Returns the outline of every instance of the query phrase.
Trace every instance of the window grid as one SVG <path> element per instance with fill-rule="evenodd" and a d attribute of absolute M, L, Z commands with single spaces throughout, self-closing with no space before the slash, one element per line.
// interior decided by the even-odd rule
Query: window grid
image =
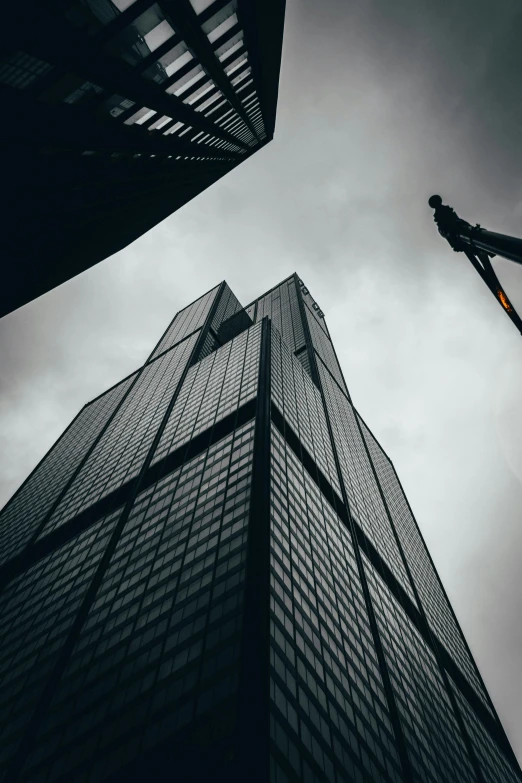
<path fill-rule="evenodd" d="M 136 377 L 135 373 L 84 407 L 77 418 L 49 452 L 13 499 L 5 507 L 0 516 L 0 561 L 5 562 L 18 553 L 28 542 L 45 517 L 103 428 Z"/>
<path fill-rule="evenodd" d="M 17 51 L 8 56 L 4 61 L 0 63 L 0 83 L 20 89 L 25 89 L 39 80 L 39 79 L 52 71 L 54 66 L 22 51 Z"/>
<path fill-rule="evenodd" d="M 69 525 L 64 533 L 72 537 L 78 522 L 91 526 L 46 556 L 39 544 L 28 556 L 42 558 L 9 583 L 0 598 L 0 680 L 3 687 L 0 759 L 10 761 L 59 662 L 62 676 L 40 723 L 20 778 L 48 783 L 96 783 L 157 746 L 204 727 L 205 741 L 229 759 L 233 753 L 254 436 L 254 421 L 232 431 L 234 412 L 257 395 L 263 316 L 271 318 L 271 401 L 274 418 L 295 452 L 276 427 L 271 427 L 269 611 L 270 717 L 270 783 L 402 783 L 401 766 L 350 529 L 334 510 L 335 499 L 317 473 L 314 481 L 305 449 L 338 496 L 343 482 L 355 522 L 369 542 L 361 553 L 383 652 L 416 783 L 477 782 L 460 729 L 463 721 L 487 783 L 519 780 L 516 771 L 453 681 L 455 700 L 451 700 L 425 628 L 418 632 L 412 609 L 400 595 L 395 580 L 417 607 L 397 536 L 432 630 L 489 710 L 488 698 L 448 603 L 392 465 L 354 409 L 331 369 L 333 350 L 322 315 L 294 275 L 245 309 L 223 283 L 177 314 L 144 368 L 88 405 L 0 517 L 8 531 L 7 546 L 18 552 L 51 509 L 98 435 L 99 440 L 45 527 L 45 535 L 87 508 L 90 514 Z M 226 417 L 231 429 L 217 428 L 211 437 L 222 439 L 175 469 L 169 459 L 148 474 L 134 503 L 102 576 L 98 566 L 122 511 L 123 491 L 110 499 L 114 513 L 92 522 L 102 511 L 94 504 L 120 487 L 131 491 L 183 372 L 185 376 L 153 458 L 156 463 Z M 231 79 L 246 73 L 234 86 L 246 106 L 257 105 L 246 71 L 244 39 L 238 33 L 234 2 L 200 8 L 207 0 L 194 0 L 202 24 L 228 9 L 215 23 L 232 25 L 212 42 L 217 49 L 228 43 L 223 61 Z M 302 297 L 314 345 L 320 388 L 312 382 L 298 296 Z M 82 605 L 81 621 L 64 661 L 64 644 Z M 209 329 L 192 366 L 188 365 L 205 324 Z M 237 131 L 239 121 L 225 106 L 224 124 Z M 388 568 L 371 565 L 373 546 Z M 95 596 L 87 592 L 96 573 L 100 579 Z M 158 58 L 177 40 L 158 44 Z M 155 112 L 146 127 L 165 119 Z M 258 323 L 244 329 L 254 312 Z M 334 445 L 342 471 L 337 474 Z M 211 88 L 195 99 L 206 101 Z M 462 720 L 453 713 L 456 699 Z"/>
<path fill-rule="evenodd" d="M 456 698 L 469 737 L 481 769 L 485 783 L 520 783 L 520 776 L 516 774 L 502 752 L 478 719 L 465 698 L 450 677 L 450 683 Z"/>
<path fill-rule="evenodd" d="M 401 585 L 414 605 L 418 606 L 384 505 L 360 434 L 352 405 L 322 364 L 318 362 L 319 373 L 333 432 L 344 484 L 352 514 Z"/>
<path fill-rule="evenodd" d="M 249 422 L 138 496 L 40 731 L 26 768 L 34 775 L 40 765 L 51 771 L 46 780 L 69 780 L 81 767 L 83 781 L 92 781 L 116 769 L 199 717 L 217 710 L 216 722 L 223 718 L 220 706 L 234 695 L 237 684 L 237 659 L 239 651 L 253 444 L 253 422 Z"/>
<path fill-rule="evenodd" d="M 312 344 L 316 352 L 335 379 L 345 394 L 348 395 L 348 390 L 333 347 L 332 343 L 330 339 L 319 325 L 316 319 L 311 313 L 308 307 L 305 306 L 305 312 L 310 332 Z"/>
<path fill-rule="evenodd" d="M 256 321 L 261 321 L 264 316 L 269 316 L 275 329 L 279 332 L 284 343 L 294 352 L 298 351 L 304 347 L 305 343 L 304 331 L 298 303 L 295 282 L 292 277 L 257 301 L 257 308 Z"/>
<path fill-rule="evenodd" d="M 320 392 L 282 339 L 276 328 L 272 327 L 271 372 L 271 394 L 277 407 L 336 491 L 341 494 L 339 482 Z"/>
<path fill-rule="evenodd" d="M 337 781 L 341 783 L 355 780 L 402 781 L 399 760 L 350 535 L 276 430 L 272 429 L 271 591 L 271 733 L 274 758 L 283 758 L 297 780 Z"/>
<path fill-rule="evenodd" d="M 476 783 L 476 778 L 447 692 L 434 655 L 422 638 L 369 561 L 363 556 L 363 561 L 377 622 L 412 767 L 415 780 L 424 783 L 442 783 L 449 780 L 455 780 Z"/>
<path fill-rule="evenodd" d="M 256 396 L 259 370 L 259 358 L 261 334 L 261 324 L 257 324 L 252 327 L 218 349 L 192 367 L 189 371 L 168 420 L 153 459 L 153 463 L 164 457 L 176 448 L 193 439 L 196 435 L 212 426 L 218 421 L 234 411 L 249 400 Z"/>
<path fill-rule="evenodd" d="M 485 706 L 491 710 L 478 676 L 475 665 L 468 652 L 459 627 L 454 619 L 453 614 L 430 559 L 416 522 L 411 512 L 392 465 L 380 446 L 359 416 L 359 421 L 384 495 L 398 536 L 429 623 L 435 634 L 444 645 Z"/>
<path fill-rule="evenodd" d="M 222 323 L 236 313 L 243 309 L 241 304 L 227 284 L 225 283 L 214 317 L 210 326 L 217 333 Z"/>
<path fill-rule="evenodd" d="M 177 313 L 166 333 L 154 351 L 150 358 L 152 360 L 167 349 L 171 348 L 190 334 L 203 327 L 219 289 L 219 285 L 191 304 Z"/>
<path fill-rule="evenodd" d="M 12 582 L 0 596 L 0 679 L 2 691 L 0 730 L 0 761 L 5 762 L 16 749 L 45 686 L 101 558 L 113 528 L 120 513 L 121 509 L 96 524 L 42 560 Z"/>
<path fill-rule="evenodd" d="M 164 13 L 160 3 L 153 3 L 114 36 L 109 36 L 104 46 L 106 51 L 140 72 L 143 78 L 164 86 L 167 95 L 173 96 L 171 114 L 176 116 L 176 99 L 208 117 L 217 107 L 217 103 L 222 98 L 221 93 L 212 80 L 208 79 L 202 64 L 198 63 L 187 45 L 176 33 Z M 226 60 L 230 55 L 228 43 L 231 34 L 244 35 L 238 26 L 234 3 L 230 3 L 213 15 L 211 9 L 201 15 L 202 30 L 206 33 L 224 69 Z M 78 2 L 67 9 L 66 16 L 73 25 L 89 35 L 97 34 L 102 27 L 112 22 L 119 13 L 118 8 L 108 0 L 88 5 Z M 144 124 L 145 128 L 163 130 L 163 134 L 169 134 L 177 122 L 169 114 L 166 124 L 160 128 L 153 118 L 157 112 L 144 107 L 125 119 L 126 124 Z M 237 123 L 233 133 L 241 144 L 255 145 L 256 141 L 248 128 L 224 97 L 221 102 Z M 243 148 L 228 139 L 220 139 L 221 149 L 238 154 L 244 152 Z M 207 133 L 201 138 L 202 131 L 189 141 L 211 145 L 217 138 Z M 220 116 L 210 118 L 215 122 Z M 152 54 L 158 52 L 157 60 Z M 123 112 L 113 113 L 116 117 Z"/>
<path fill-rule="evenodd" d="M 48 522 L 41 535 L 46 535 L 126 482 L 137 476 L 145 458 L 197 340 L 197 333 L 146 366 L 136 384 Z"/>

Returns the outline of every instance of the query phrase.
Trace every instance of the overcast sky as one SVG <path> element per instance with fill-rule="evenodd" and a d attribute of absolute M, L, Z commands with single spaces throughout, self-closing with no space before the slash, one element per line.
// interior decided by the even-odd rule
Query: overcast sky
<path fill-rule="evenodd" d="M 324 311 L 355 405 L 393 460 L 453 605 L 516 753 L 522 759 L 522 405 L 522 339 L 464 256 L 453 253 L 437 233 L 426 199 L 437 192 L 465 218 L 502 232 L 522 235 L 521 138 L 522 7 L 519 0 L 337 0 L 288 0 L 276 137 L 270 145 L 125 250 L 0 322 L 2 478 L 0 502 L 7 500 L 85 402 L 140 366 L 175 312 L 224 278 L 245 304 L 296 270 Z M 522 311 L 522 267 L 497 259 L 494 265 L 513 303 Z"/>

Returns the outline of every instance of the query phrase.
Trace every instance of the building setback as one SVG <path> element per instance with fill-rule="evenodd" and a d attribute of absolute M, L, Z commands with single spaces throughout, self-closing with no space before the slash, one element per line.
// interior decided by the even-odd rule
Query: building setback
<path fill-rule="evenodd" d="M 0 305 L 0 317 L 38 297 L 128 245 L 270 141 L 274 132 L 282 41 L 285 0 L 45 0 L 28 0 L 3 7 L 4 36 L 0 48 L 0 92 L 5 118 L 0 131 L 3 191 L 1 229 L 5 263 Z"/>
<path fill-rule="evenodd" d="M 244 309 L 224 282 L 177 314 L 143 367 L 85 406 L 0 514 L 1 762 L 5 781 L 203 781 L 271 783 L 443 783 L 513 783 L 522 780 L 520 770 L 429 555 L 392 464 L 353 405 L 321 310 L 297 275 L 293 275 Z"/>

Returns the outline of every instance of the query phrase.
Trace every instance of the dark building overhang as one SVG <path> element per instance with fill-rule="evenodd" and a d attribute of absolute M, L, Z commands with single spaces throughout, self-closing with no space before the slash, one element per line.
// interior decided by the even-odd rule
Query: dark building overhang
<path fill-rule="evenodd" d="M 0 131 L 4 200 L 2 227 L 4 250 L 4 283 L 0 300 L 0 318 L 121 250 L 270 141 L 274 132 L 285 0 L 216 0 L 197 14 L 189 0 L 163 0 L 158 5 L 148 0 L 136 0 L 121 11 L 109 0 L 75 0 L 42 4 L 33 0 L 6 10 L 8 36 L 0 47 L 0 93 L 6 119 Z M 163 24 L 161 44 L 147 36 Z M 146 14 L 164 17 L 149 33 L 144 33 L 153 22 Z"/>

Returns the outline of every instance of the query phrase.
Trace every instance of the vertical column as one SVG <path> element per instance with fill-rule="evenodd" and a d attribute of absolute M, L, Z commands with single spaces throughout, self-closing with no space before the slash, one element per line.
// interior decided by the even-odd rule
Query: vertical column
<path fill-rule="evenodd" d="M 270 537 L 270 377 L 271 321 L 264 317 L 262 329 L 256 419 L 255 423 L 253 468 L 246 570 L 243 638 L 242 645 L 239 693 L 238 728 L 238 782 L 247 780 L 251 783 L 266 783 L 269 779 L 269 603 Z"/>

